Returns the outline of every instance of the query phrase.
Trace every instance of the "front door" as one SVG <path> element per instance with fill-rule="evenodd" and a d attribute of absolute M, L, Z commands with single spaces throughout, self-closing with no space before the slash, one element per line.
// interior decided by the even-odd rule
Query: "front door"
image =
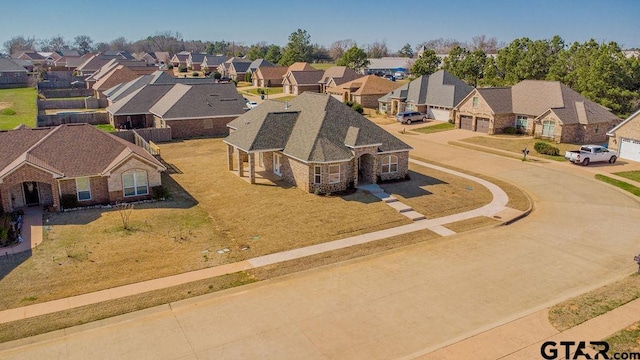
<path fill-rule="evenodd" d="M 32 206 L 36 205 L 36 206 L 40 204 L 38 189 L 38 183 L 36 182 L 26 182 L 24 183 L 23 184 L 23 188 L 25 199 L 25 204 L 28 206 Z"/>
<path fill-rule="evenodd" d="M 281 176 L 282 175 L 281 170 L 281 155 L 276 153 L 274 153 L 273 160 L 273 171 L 275 175 Z"/>

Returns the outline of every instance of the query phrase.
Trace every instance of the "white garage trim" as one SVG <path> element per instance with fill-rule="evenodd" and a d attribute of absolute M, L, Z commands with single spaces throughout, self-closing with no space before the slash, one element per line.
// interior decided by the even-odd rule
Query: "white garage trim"
<path fill-rule="evenodd" d="M 620 150 L 619 152 L 620 158 L 640 162 L 640 140 L 622 138 L 620 144 Z"/>

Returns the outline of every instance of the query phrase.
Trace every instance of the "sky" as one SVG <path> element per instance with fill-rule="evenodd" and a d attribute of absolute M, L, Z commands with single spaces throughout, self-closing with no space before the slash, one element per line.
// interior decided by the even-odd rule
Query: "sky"
<path fill-rule="evenodd" d="M 622 48 L 640 48 L 640 0 L 489 0 L 477 1 L 447 0 L 359 1 L 349 0 L 217 1 L 111 0 L 107 1 L 63 0 L 52 1 L 31 0 L 28 7 L 15 0 L 0 0 L 0 8 L 7 11 L 0 15 L 0 48 L 8 39 L 19 35 L 44 39 L 59 35 L 71 43 L 76 35 L 89 35 L 95 43 L 108 42 L 121 36 L 132 42 L 163 31 L 179 32 L 184 40 L 216 41 L 221 40 L 247 45 L 263 41 L 283 46 L 288 42 L 288 36 L 298 29 L 308 30 L 312 42 L 329 47 L 335 40 L 354 39 L 360 47 L 376 41 L 384 41 L 390 51 L 397 51 L 407 42 L 415 48 L 421 42 L 441 38 L 470 42 L 474 36 L 484 35 L 507 44 L 516 38 L 549 39 L 558 34 L 567 44 L 587 41 L 592 38 L 600 42 L 616 41 Z"/>

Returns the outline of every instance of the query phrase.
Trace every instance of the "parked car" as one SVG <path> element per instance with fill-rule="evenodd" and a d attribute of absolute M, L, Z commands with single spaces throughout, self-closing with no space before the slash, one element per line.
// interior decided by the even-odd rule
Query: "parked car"
<path fill-rule="evenodd" d="M 401 112 L 396 115 L 396 117 L 397 121 L 402 123 L 411 124 L 412 122 L 421 121 L 426 122 L 427 118 L 426 114 L 421 113 L 416 111 L 412 111 L 408 112 Z"/>
<path fill-rule="evenodd" d="M 387 74 L 383 75 L 382 77 L 391 81 L 395 81 L 396 79 L 393 75 Z"/>
<path fill-rule="evenodd" d="M 617 158 L 617 152 L 598 145 L 582 145 L 579 150 L 573 150 L 565 152 L 565 158 L 571 162 L 577 164 L 582 164 L 583 166 L 587 166 L 593 162 L 601 162 L 606 161 L 612 164 L 616 162 Z"/>
<path fill-rule="evenodd" d="M 393 74 L 393 75 L 395 78 L 396 79 L 401 80 L 405 78 L 406 76 L 405 72 L 401 71 L 398 71 Z"/>

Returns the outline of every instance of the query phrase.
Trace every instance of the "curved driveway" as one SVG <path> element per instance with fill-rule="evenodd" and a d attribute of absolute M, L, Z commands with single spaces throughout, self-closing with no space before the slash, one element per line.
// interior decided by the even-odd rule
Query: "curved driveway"
<path fill-rule="evenodd" d="M 2 359 L 30 358 L 63 359 L 225 359 L 250 358 L 359 359 L 412 358 L 482 331 L 534 312 L 564 299 L 624 276 L 636 270 L 632 259 L 640 244 L 637 237 L 640 217 L 640 202 L 624 193 L 594 180 L 592 172 L 567 164 L 534 164 L 445 145 L 447 137 L 465 133 L 457 131 L 425 136 L 407 135 L 401 138 L 415 147 L 414 155 L 511 182 L 526 190 L 536 204 L 531 215 L 511 225 L 449 236 L 371 256 L 294 274 L 68 330 L 34 340 L 45 340 L 0 352 Z"/>

